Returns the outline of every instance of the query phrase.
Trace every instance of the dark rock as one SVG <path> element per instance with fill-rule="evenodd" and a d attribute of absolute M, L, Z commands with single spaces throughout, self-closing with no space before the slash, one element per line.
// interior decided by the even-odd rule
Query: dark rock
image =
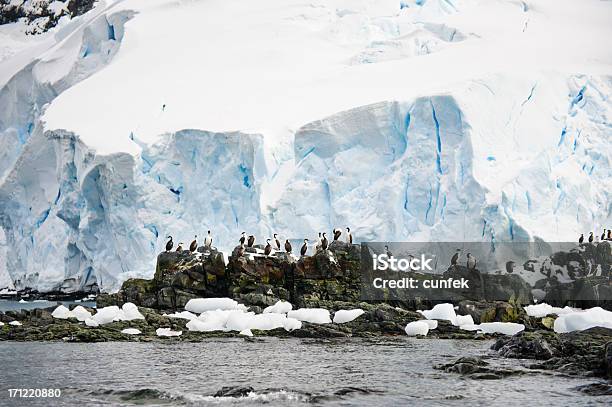
<path fill-rule="evenodd" d="M 31 7 L 25 4 L 14 4 L 14 2 L 6 1 L 0 2 L 0 25 L 15 22 L 23 18 L 30 26 L 26 33 L 29 34 L 36 34 L 44 32 L 57 25 L 61 17 L 68 16 L 71 18 L 85 13 L 93 8 L 96 0 L 69 0 L 66 9 L 61 9 L 56 14 L 55 10 L 49 9 L 48 4 L 43 2 L 39 2 L 36 7 Z"/>
<path fill-rule="evenodd" d="M 214 397 L 244 397 L 253 392 L 255 390 L 249 386 L 227 386 L 229 387 L 224 387 L 220 390 L 215 393 Z"/>
<path fill-rule="evenodd" d="M 574 389 L 590 396 L 608 396 L 612 395 L 612 386 L 608 383 L 598 382 L 600 383 L 593 383 L 579 386 Z"/>

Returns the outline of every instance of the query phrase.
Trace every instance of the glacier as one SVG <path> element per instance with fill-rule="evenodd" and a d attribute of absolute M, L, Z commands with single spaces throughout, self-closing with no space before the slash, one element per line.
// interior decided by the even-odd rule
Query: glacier
<path fill-rule="evenodd" d="M 612 225 L 611 121 L 612 57 L 604 44 L 585 46 L 585 39 L 609 38 L 612 5 L 594 1 L 438 1 L 324 2 L 270 1 L 267 7 L 244 1 L 178 3 L 162 0 L 142 1 L 100 1 L 88 12 L 27 41 L 20 36 L 20 23 L 0 26 L 0 39 L 18 40 L 20 49 L 0 54 L 0 106 L 0 162 L 0 287 L 74 291 L 96 284 L 111 292 L 129 277 L 151 277 L 167 235 L 185 243 L 211 229 L 216 247 L 230 252 L 243 230 L 261 242 L 274 233 L 298 245 L 305 236 L 314 241 L 317 232 L 350 225 L 355 241 L 574 241 L 578 234 Z M 586 14 L 579 23 L 571 19 L 578 8 Z"/>

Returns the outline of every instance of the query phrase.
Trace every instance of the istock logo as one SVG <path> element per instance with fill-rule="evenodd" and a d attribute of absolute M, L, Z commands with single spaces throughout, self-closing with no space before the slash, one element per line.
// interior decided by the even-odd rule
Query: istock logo
<path fill-rule="evenodd" d="M 411 256 L 408 258 L 400 258 L 398 259 L 392 256 L 386 254 L 372 255 L 373 263 L 373 270 L 385 271 L 389 270 L 392 271 L 433 271 L 431 264 L 434 258 L 428 257 L 423 253 L 419 259 Z"/>

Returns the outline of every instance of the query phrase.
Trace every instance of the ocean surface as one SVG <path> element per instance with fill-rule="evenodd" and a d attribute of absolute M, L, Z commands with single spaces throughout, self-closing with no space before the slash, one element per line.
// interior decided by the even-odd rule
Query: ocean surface
<path fill-rule="evenodd" d="M 42 300 L 26 301 L 22 302 L 13 300 L 0 299 L 0 312 L 12 311 L 21 310 L 27 310 L 39 308 L 43 308 L 54 307 L 60 304 L 62 304 L 68 307 L 70 305 L 81 305 L 85 307 L 95 307 L 96 304 L 95 301 L 52 301 Z"/>
<path fill-rule="evenodd" d="M 1 390 L 0 405 L 37 406 L 74 406 L 78 405 L 243 406 L 261 405 L 272 406 L 303 405 L 344 406 L 400 406 L 407 405 L 430 406 L 576 406 L 609 405 L 612 398 L 587 396 L 575 390 L 576 386 L 596 382 L 593 378 L 578 379 L 542 372 L 534 372 L 498 380 L 473 380 L 433 369 L 434 364 L 445 363 L 462 356 L 492 356 L 489 362 L 493 365 L 517 367 L 521 361 L 494 358 L 489 348 L 492 341 L 429 340 L 400 337 L 399 338 L 330 340 L 265 338 L 236 338 L 212 339 L 196 343 L 160 342 L 138 343 L 28 343 L 0 342 Z M 57 398 L 8 398 L 10 388 L 36 388 L 61 389 L 61 396 Z M 256 391 L 245 397 L 213 397 L 223 386 L 250 386 Z"/>

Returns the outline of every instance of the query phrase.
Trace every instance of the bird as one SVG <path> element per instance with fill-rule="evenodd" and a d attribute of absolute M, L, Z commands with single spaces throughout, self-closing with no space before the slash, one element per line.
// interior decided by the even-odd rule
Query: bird
<path fill-rule="evenodd" d="M 604 227 L 603 232 L 601 236 L 601 239 L 599 240 L 604 241 L 606 237 L 606 227 L 605 229 Z"/>
<path fill-rule="evenodd" d="M 244 243 L 241 242 L 237 252 L 238 257 L 240 257 L 244 256 L 245 250 Z"/>
<path fill-rule="evenodd" d="M 581 234 L 578 241 L 579 241 L 579 244 L 582 244 L 584 241 L 584 234 Z"/>
<path fill-rule="evenodd" d="M 264 254 L 265 256 L 269 256 L 271 254 L 272 248 L 271 244 L 270 243 L 270 239 L 266 239 L 266 243 L 267 243 L 264 250 Z"/>
<path fill-rule="evenodd" d="M 352 245 L 352 234 L 350 233 L 350 229 L 348 226 L 346 229 L 347 233 L 346 242 L 347 244 Z"/>
<path fill-rule="evenodd" d="M 334 229 L 333 232 L 333 241 L 337 241 L 340 237 L 342 233 L 343 232 L 339 229 Z"/>
<path fill-rule="evenodd" d="M 248 247 L 252 247 L 255 241 L 255 237 L 252 235 L 250 235 L 248 239 L 247 244 Z"/>
<path fill-rule="evenodd" d="M 514 272 L 515 261 L 509 261 L 507 262 L 506 263 L 506 272 L 510 274 Z"/>
<path fill-rule="evenodd" d="M 461 249 L 456 249 L 456 253 L 452 256 L 451 261 L 451 266 L 455 266 L 457 265 L 460 258 Z"/>
<path fill-rule="evenodd" d="M 307 245 L 308 239 L 304 239 L 304 243 L 302 247 L 301 248 L 300 252 L 301 256 L 305 256 L 307 251 L 308 246 Z"/>
<path fill-rule="evenodd" d="M 291 244 L 288 239 L 286 239 L 285 244 L 284 244 L 286 252 L 290 254 L 292 250 L 292 248 Z"/>
<path fill-rule="evenodd" d="M 593 233 L 594 232 L 590 232 L 589 238 L 588 239 L 589 243 L 593 243 L 594 238 Z"/>
<path fill-rule="evenodd" d="M 469 253 L 467 255 L 467 260 L 466 264 L 468 269 L 472 270 L 475 269 L 476 262 L 476 258 Z"/>
<path fill-rule="evenodd" d="M 243 231 L 239 240 L 239 241 L 243 246 L 246 240 L 246 235 L 244 231 Z"/>
<path fill-rule="evenodd" d="M 612 240 L 612 231 L 609 229 L 608 228 L 607 239 L 605 240 Z"/>
<path fill-rule="evenodd" d="M 209 231 L 208 229 L 207 235 L 205 238 L 204 242 L 204 246 L 209 249 L 212 247 L 212 242 L 213 240 L 210 229 Z"/>
<path fill-rule="evenodd" d="M 328 246 L 328 240 L 324 231 L 322 234 L 321 249 L 323 250 L 327 250 Z"/>
<path fill-rule="evenodd" d="M 195 235 L 195 237 L 193 241 L 191 243 L 189 249 L 190 252 L 195 252 L 197 249 L 197 235 Z"/>
<path fill-rule="evenodd" d="M 180 252 L 179 253 L 183 251 L 183 248 L 182 247 L 183 243 L 181 243 L 183 242 L 179 243 L 176 249 L 176 252 Z"/>
<path fill-rule="evenodd" d="M 276 247 L 276 249 L 280 251 L 281 248 L 281 244 L 278 238 L 277 239 L 277 234 L 274 234 L 273 237 L 275 241 Z"/>
<path fill-rule="evenodd" d="M 388 246 L 385 245 L 385 253 L 389 259 L 390 258 L 392 257 L 392 254 L 389 249 Z"/>
<path fill-rule="evenodd" d="M 321 248 L 321 244 L 322 244 L 321 240 L 322 236 L 320 231 L 318 234 L 317 242 L 315 246 L 315 251 L 318 252 Z"/>
<path fill-rule="evenodd" d="M 172 250 L 173 246 L 174 245 L 172 236 L 169 236 L 166 238 L 170 240 L 166 243 L 166 251 L 168 251 Z"/>

